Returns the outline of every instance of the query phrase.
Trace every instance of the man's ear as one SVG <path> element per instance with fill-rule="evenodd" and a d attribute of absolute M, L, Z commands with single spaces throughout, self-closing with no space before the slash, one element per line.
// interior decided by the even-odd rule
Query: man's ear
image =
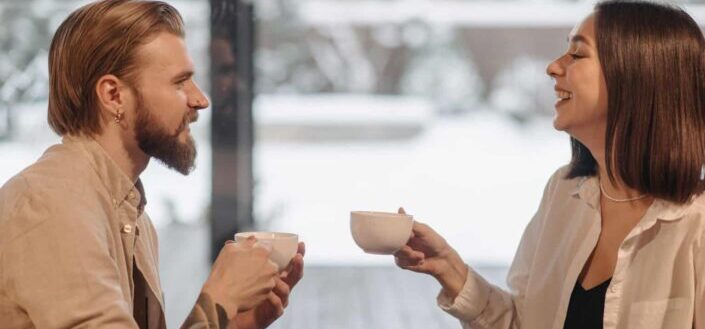
<path fill-rule="evenodd" d="M 119 116 L 125 112 L 124 106 L 125 108 L 126 95 L 124 95 L 125 89 L 122 88 L 123 82 L 117 77 L 111 74 L 107 74 L 99 78 L 96 84 L 96 92 L 99 109 L 102 111 L 102 117 L 109 118 L 114 118 Z"/>

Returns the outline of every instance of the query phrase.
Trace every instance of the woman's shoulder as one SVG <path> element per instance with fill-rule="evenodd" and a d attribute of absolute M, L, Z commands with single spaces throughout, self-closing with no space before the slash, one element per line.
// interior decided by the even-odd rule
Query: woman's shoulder
<path fill-rule="evenodd" d="M 702 221 L 705 221 L 705 193 L 700 193 L 700 194 L 693 196 L 693 200 L 691 205 L 688 207 L 689 209 L 688 213 L 697 217 Z"/>
<path fill-rule="evenodd" d="M 546 185 L 546 194 L 553 194 L 559 191 L 569 193 L 577 193 L 577 192 L 581 185 L 591 178 L 590 176 L 569 177 L 570 168 L 570 164 L 566 164 L 556 169 L 549 179 Z"/>

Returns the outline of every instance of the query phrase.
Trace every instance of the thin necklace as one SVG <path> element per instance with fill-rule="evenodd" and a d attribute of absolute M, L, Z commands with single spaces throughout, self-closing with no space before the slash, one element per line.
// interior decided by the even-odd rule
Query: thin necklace
<path fill-rule="evenodd" d="M 608 199 L 614 202 L 626 202 L 638 200 L 642 199 L 648 196 L 648 194 L 643 194 L 639 196 L 630 198 L 622 199 L 620 199 L 614 198 L 607 194 L 602 185 L 601 181 L 599 181 L 600 189 L 603 195 Z"/>

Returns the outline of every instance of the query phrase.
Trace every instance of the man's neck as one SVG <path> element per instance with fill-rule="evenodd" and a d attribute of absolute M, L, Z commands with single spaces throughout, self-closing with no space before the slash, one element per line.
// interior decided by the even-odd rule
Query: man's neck
<path fill-rule="evenodd" d="M 128 139 L 121 135 L 122 132 L 107 128 L 102 134 L 93 137 L 96 141 L 125 174 L 129 177 L 131 181 L 136 182 L 140 175 L 146 168 L 149 162 L 150 157 L 141 150 L 134 139 L 130 139 L 135 142 L 127 142 Z"/>

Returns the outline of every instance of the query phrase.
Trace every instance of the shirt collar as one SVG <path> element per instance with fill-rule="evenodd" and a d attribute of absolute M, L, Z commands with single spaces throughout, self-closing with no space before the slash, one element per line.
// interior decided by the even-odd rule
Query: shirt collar
<path fill-rule="evenodd" d="M 696 197 L 694 197 L 684 204 L 679 204 L 662 199 L 656 198 L 647 213 L 654 214 L 655 219 L 666 221 L 673 221 L 681 218 L 686 215 L 693 203 Z M 571 193 L 571 196 L 583 200 L 593 209 L 599 209 L 600 190 L 597 176 L 585 176 L 578 179 Z"/>
<path fill-rule="evenodd" d="M 591 208 L 595 209 L 599 209 L 599 200 L 600 194 L 598 182 L 596 176 L 584 176 L 577 179 L 576 183 L 570 195 L 581 200 L 582 200 L 588 204 Z"/>
<path fill-rule="evenodd" d="M 694 202 L 694 198 L 692 198 L 687 202 L 683 204 L 679 204 L 665 200 L 656 198 L 652 206 L 656 212 L 659 220 L 669 221 L 673 221 L 681 218 L 685 216 L 688 212 Z"/>
<path fill-rule="evenodd" d="M 67 135 L 62 138 L 62 143 L 68 147 L 78 150 L 86 157 L 111 196 L 113 204 L 116 208 L 126 201 L 133 203 L 134 206 L 138 208 L 141 213 L 146 203 L 144 196 L 144 191 L 140 178 L 135 183 L 128 177 L 93 138 L 80 136 L 73 136 Z"/>

